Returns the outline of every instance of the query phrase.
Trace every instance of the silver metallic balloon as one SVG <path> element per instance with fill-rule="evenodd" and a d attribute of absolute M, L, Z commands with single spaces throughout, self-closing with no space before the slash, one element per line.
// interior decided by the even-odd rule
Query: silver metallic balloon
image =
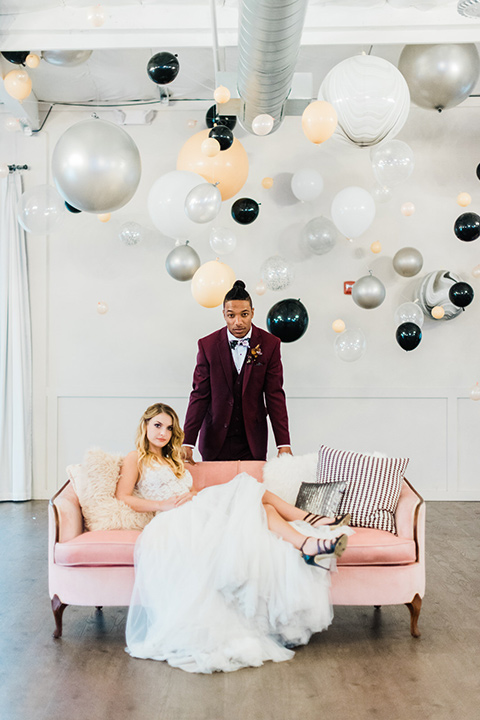
<path fill-rule="evenodd" d="M 320 216 L 309 221 L 304 228 L 302 232 L 302 239 L 310 250 L 317 255 L 322 255 L 327 253 L 335 246 L 338 236 L 338 231 L 334 224 L 330 219 Z"/>
<path fill-rule="evenodd" d="M 423 266 L 423 257 L 417 249 L 412 247 L 406 247 L 401 249 L 394 255 L 393 262 L 394 270 L 400 275 L 404 277 L 413 277 L 419 273 Z"/>
<path fill-rule="evenodd" d="M 214 185 L 210 183 L 202 183 L 191 189 L 187 195 L 185 201 L 185 213 L 190 220 L 197 223 L 207 223 L 214 219 L 220 211 L 222 203 L 222 197 L 218 188 Z"/>
<path fill-rule="evenodd" d="M 114 211 L 125 205 L 133 196 L 138 186 L 141 174 L 141 162 L 138 148 L 127 132 L 115 124 L 99 119 L 89 119 L 75 124 L 65 131 L 58 141 L 53 151 L 52 164 L 53 177 L 60 193 L 69 204 L 82 211 L 98 214 Z"/>
<path fill-rule="evenodd" d="M 476 84 L 480 73 L 480 59 L 476 46 L 472 43 L 459 44 L 413 45 L 406 45 L 400 56 L 398 67 L 405 78 L 409 88 L 412 101 L 419 106 L 424 108 L 441 110 L 453 107 L 457 105 L 467 98 Z"/>
<path fill-rule="evenodd" d="M 381 305 L 385 298 L 386 292 L 383 283 L 377 278 L 372 275 L 368 275 L 362 277 L 354 283 L 352 290 L 352 297 L 355 303 L 360 307 L 366 309 L 374 309 Z"/>
<path fill-rule="evenodd" d="M 188 244 L 176 246 L 169 254 L 166 259 L 166 269 L 170 276 L 179 281 L 186 281 L 191 280 L 193 276 L 200 266 L 200 259 L 196 251 Z"/>
<path fill-rule="evenodd" d="M 42 58 L 50 64 L 58 66 L 70 67 L 79 65 L 87 61 L 93 52 L 92 50 L 44 50 L 42 53 Z"/>

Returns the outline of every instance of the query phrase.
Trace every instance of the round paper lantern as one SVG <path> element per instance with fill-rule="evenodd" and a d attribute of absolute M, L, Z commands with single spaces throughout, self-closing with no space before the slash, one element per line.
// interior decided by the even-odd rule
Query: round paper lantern
<path fill-rule="evenodd" d="M 243 186 L 247 179 L 249 167 L 247 154 L 240 141 L 234 138 L 231 147 L 218 153 L 215 157 L 207 157 L 202 151 L 202 142 L 209 137 L 209 130 L 207 129 L 193 135 L 188 139 L 181 149 L 177 161 L 177 170 L 188 171 L 199 174 L 208 182 L 213 184 L 217 183 L 223 200 L 233 197 Z"/>
<path fill-rule="evenodd" d="M 334 108 L 338 117 L 338 124 L 335 135 L 348 143 L 364 147 L 373 145 L 396 136 L 403 126 L 409 113 L 410 101 L 408 86 L 403 76 L 393 64 L 377 56 L 359 55 L 343 60 L 327 74 L 320 88 L 318 99 L 328 101 Z"/>
<path fill-rule="evenodd" d="M 409 45 L 404 47 L 400 56 L 398 66 L 400 71 L 407 81 L 412 101 L 421 107 L 431 109 L 441 110 L 454 107 L 467 98 L 476 84 L 480 73 L 480 59 L 475 45 L 471 43 L 463 44 Z"/>
<path fill-rule="evenodd" d="M 212 308 L 221 305 L 226 294 L 232 287 L 235 281 L 235 273 L 231 267 L 226 264 L 219 261 L 215 260 L 203 264 L 194 274 L 191 287 L 194 299 L 203 307 Z"/>
<path fill-rule="evenodd" d="M 54 149 L 52 159 L 52 172 L 57 188 L 66 201 L 77 209 L 96 214 L 111 212 L 122 207 L 133 197 L 139 184 L 141 173 L 141 165 L 140 154 L 136 145 L 128 133 L 116 124 L 98 119 L 89 119 L 74 124 L 62 134 Z"/>

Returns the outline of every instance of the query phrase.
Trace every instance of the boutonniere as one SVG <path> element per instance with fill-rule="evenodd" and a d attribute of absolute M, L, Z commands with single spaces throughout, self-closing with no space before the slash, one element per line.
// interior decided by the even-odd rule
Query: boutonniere
<path fill-rule="evenodd" d="M 246 359 L 246 363 L 255 365 L 256 364 L 260 364 L 260 359 L 262 355 L 262 351 L 259 343 L 255 347 L 251 347 Z"/>

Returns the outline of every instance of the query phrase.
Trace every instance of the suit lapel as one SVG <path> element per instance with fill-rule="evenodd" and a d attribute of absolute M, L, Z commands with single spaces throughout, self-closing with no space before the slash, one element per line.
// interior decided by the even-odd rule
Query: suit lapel
<path fill-rule="evenodd" d="M 245 359 L 244 364 L 244 373 L 242 391 L 242 396 L 245 395 L 246 390 L 252 373 L 253 363 L 247 363 L 248 356 L 250 355 L 250 350 L 249 350 Z M 259 344 L 260 340 L 260 334 L 257 329 L 252 323 L 252 332 L 250 340 L 250 349 L 255 347 Z"/>
<path fill-rule="evenodd" d="M 220 331 L 217 341 L 218 352 L 220 357 L 222 366 L 227 384 L 230 392 L 233 393 L 232 359 L 230 350 L 227 339 L 227 328 L 225 327 Z"/>

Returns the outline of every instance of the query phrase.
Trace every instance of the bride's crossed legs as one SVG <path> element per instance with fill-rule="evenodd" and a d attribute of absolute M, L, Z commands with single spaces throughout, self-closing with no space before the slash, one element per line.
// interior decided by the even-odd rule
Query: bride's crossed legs
<path fill-rule="evenodd" d="M 319 552 L 319 546 L 316 538 L 312 537 L 307 537 L 303 534 L 299 532 L 289 524 L 291 521 L 304 519 L 306 515 L 305 511 L 288 503 L 270 491 L 265 491 L 262 500 L 267 517 L 268 526 L 270 530 L 278 535 L 284 540 L 290 543 L 297 549 L 302 551 L 305 556 L 312 556 Z M 331 524 L 335 519 L 324 516 L 315 523 L 315 527 Z M 319 541 L 327 544 L 327 547 L 335 544 L 335 541 L 327 541 Z"/>

